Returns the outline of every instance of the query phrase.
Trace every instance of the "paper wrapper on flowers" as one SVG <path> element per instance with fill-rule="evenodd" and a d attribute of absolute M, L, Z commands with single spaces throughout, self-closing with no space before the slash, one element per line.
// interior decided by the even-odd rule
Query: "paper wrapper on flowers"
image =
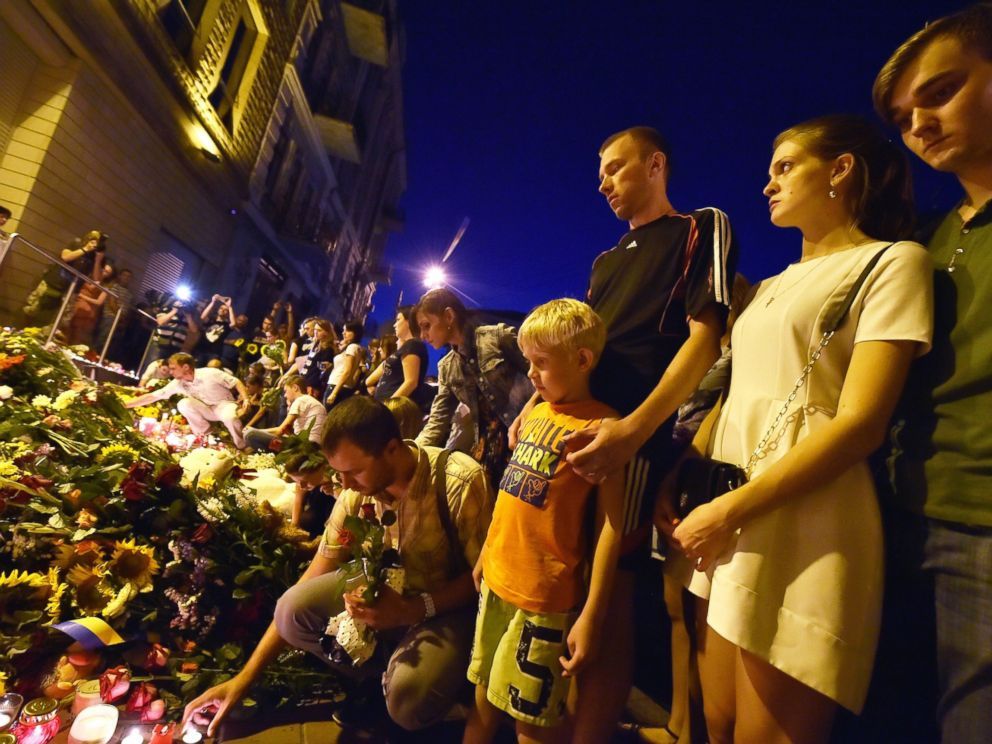
<path fill-rule="evenodd" d="M 354 619 L 346 610 L 330 619 L 326 631 L 327 635 L 333 636 L 338 644 L 348 654 L 354 666 L 359 666 L 365 663 L 373 655 L 377 645 L 375 633 L 362 622 Z"/>
<path fill-rule="evenodd" d="M 401 567 L 388 568 L 384 572 L 384 581 L 387 586 L 399 594 L 403 593 L 405 589 L 405 570 Z"/>
<path fill-rule="evenodd" d="M 215 481 L 222 479 L 234 466 L 235 462 L 233 457 L 228 451 L 206 448 L 192 450 L 184 455 L 179 463 L 183 470 L 182 486 L 190 487 L 195 479 L 202 484 L 205 478 L 209 478 Z"/>
<path fill-rule="evenodd" d="M 257 471 L 255 478 L 244 481 L 244 485 L 253 492 L 257 502 L 267 501 L 278 511 L 287 516 L 291 514 L 295 495 L 295 484 L 283 480 L 276 468 L 265 468 Z"/>

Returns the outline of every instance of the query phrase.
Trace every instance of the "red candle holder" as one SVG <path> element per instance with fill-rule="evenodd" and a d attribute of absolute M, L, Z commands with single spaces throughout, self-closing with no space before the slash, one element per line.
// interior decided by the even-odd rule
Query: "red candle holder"
<path fill-rule="evenodd" d="M 10 731 L 16 736 L 18 744 L 48 744 L 60 730 L 61 723 L 58 717 L 58 703 L 52 698 L 37 698 L 25 704 L 18 722 Z"/>
<path fill-rule="evenodd" d="M 149 744 L 172 744 L 175 727 L 175 722 L 169 722 L 167 723 L 160 723 L 155 725 L 152 731 L 152 735 Z"/>

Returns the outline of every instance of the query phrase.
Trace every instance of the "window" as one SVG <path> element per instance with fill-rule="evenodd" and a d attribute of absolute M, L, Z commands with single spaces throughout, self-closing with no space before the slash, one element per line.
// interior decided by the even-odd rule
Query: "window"
<path fill-rule="evenodd" d="M 229 36 L 219 69 L 215 71 L 216 78 L 209 100 L 231 134 L 236 131 L 256 74 L 260 65 L 268 37 L 263 18 L 255 0 L 247 0 Z"/>
<path fill-rule="evenodd" d="M 159 17 L 168 34 L 181 54 L 188 59 L 191 51 L 197 28 L 202 18 L 208 0 L 165 0 L 159 3 Z"/>

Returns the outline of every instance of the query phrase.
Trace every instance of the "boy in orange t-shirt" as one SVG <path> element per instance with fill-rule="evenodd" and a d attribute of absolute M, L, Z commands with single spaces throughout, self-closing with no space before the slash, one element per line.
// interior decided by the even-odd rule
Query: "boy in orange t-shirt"
<path fill-rule="evenodd" d="M 515 719 L 518 739 L 549 741 L 562 738 L 568 682 L 595 653 L 620 549 L 624 476 L 621 469 L 595 488 L 575 474 L 564 458 L 565 437 L 617 413 L 590 397 L 589 377 L 605 345 L 605 324 L 586 303 L 564 298 L 537 307 L 519 329 L 518 342 L 530 365 L 529 376 L 543 400 L 521 425 L 518 443 L 502 480 L 493 518 L 482 553 L 473 573 L 481 598 L 468 679 L 476 684 L 475 704 L 466 727 L 464 742 L 490 742 L 498 727 L 501 709 Z M 585 519 L 590 498 L 595 493 L 597 519 L 594 545 L 587 545 Z M 592 562 L 588 594 L 583 579 L 584 567 L 591 554 Z"/>

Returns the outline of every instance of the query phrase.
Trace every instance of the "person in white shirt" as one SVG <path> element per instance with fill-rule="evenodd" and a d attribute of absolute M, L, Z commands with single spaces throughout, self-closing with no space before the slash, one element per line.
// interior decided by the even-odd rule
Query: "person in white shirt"
<path fill-rule="evenodd" d="M 309 440 L 319 443 L 327 409 L 318 400 L 304 392 L 305 383 L 299 375 L 288 377 L 283 384 L 284 395 L 288 406 L 288 414 L 282 423 L 276 427 L 261 429 L 247 427 L 244 432 L 246 443 L 255 450 L 266 449 L 272 441 L 287 434 L 291 429 L 294 434 L 299 434 L 309 429 Z"/>
<path fill-rule="evenodd" d="M 125 405 L 129 408 L 139 407 L 177 395 L 184 395 L 177 405 L 177 409 L 187 420 L 193 433 L 200 436 L 209 431 L 211 422 L 221 421 L 228 430 L 236 447 L 242 450 L 245 446 L 240 416 L 247 405 L 247 389 L 241 381 L 220 369 L 196 368 L 194 358 L 188 353 L 177 353 L 170 356 L 167 362 L 172 381 L 161 388 L 134 399 Z M 232 390 L 237 390 L 237 402 L 234 396 Z"/>

